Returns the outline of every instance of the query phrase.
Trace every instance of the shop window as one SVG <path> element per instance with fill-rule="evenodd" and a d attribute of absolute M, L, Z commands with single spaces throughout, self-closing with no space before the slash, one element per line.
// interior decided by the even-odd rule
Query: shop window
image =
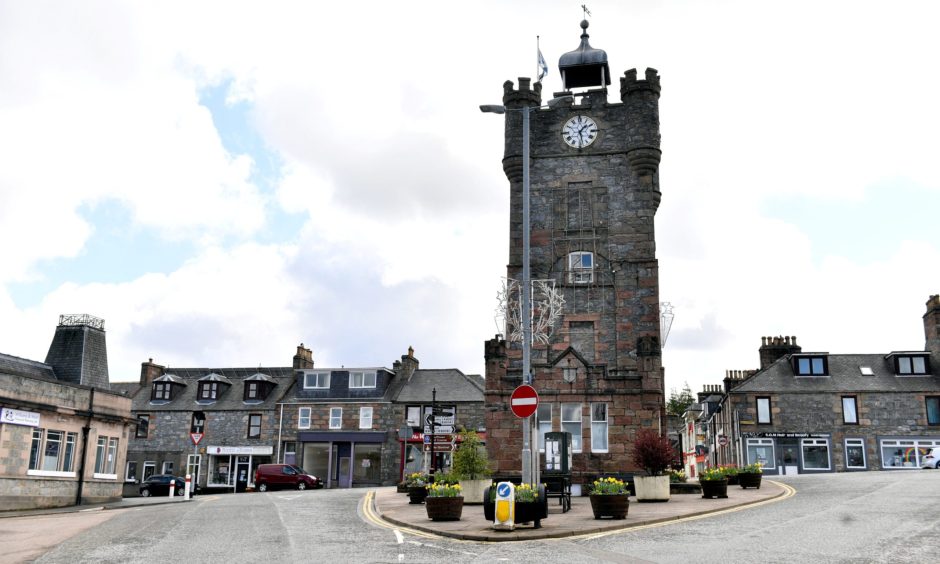
<path fill-rule="evenodd" d="M 355 445 L 353 465 L 353 479 L 354 483 L 381 483 L 381 444 L 365 444 L 361 443 Z"/>
<path fill-rule="evenodd" d="M 807 470 L 830 470 L 829 453 L 829 444 L 827 439 L 802 439 L 801 443 L 803 463 L 803 468 Z"/>
<path fill-rule="evenodd" d="M 330 388 L 330 372 L 312 372 L 304 374 L 304 383 L 303 385 L 304 389 L 326 389 Z"/>
<path fill-rule="evenodd" d="M 372 425 L 373 413 L 373 408 L 364 406 L 360 407 L 359 418 L 359 429 L 371 429 L 373 424 Z"/>
<path fill-rule="evenodd" d="M 794 370 L 797 375 L 806 376 L 823 376 L 828 375 L 828 364 L 826 356 L 794 356 Z"/>
<path fill-rule="evenodd" d="M 300 407 L 298 410 L 298 429 L 309 429 L 311 425 L 311 415 L 312 407 Z"/>
<path fill-rule="evenodd" d="M 866 469 L 866 460 L 864 439 L 847 438 L 845 441 L 845 463 L 847 469 Z"/>
<path fill-rule="evenodd" d="M 349 377 L 349 388 L 376 388 L 376 372 L 350 372 Z"/>
<path fill-rule="evenodd" d="M 34 475 L 57 475 L 74 472 L 73 466 L 77 434 L 63 431 L 34 428 L 32 434 L 28 466 L 28 473 Z"/>
<path fill-rule="evenodd" d="M 330 407 L 329 429 L 342 429 L 342 407 Z"/>
<path fill-rule="evenodd" d="M 330 458 L 329 443 L 304 443 L 303 448 L 303 462 L 302 467 L 309 473 L 320 478 L 325 483 L 329 476 L 328 469 Z"/>
<path fill-rule="evenodd" d="M 136 477 L 137 473 L 138 465 L 137 461 L 127 461 L 126 465 L 125 474 L 125 482 L 136 482 Z"/>
<path fill-rule="evenodd" d="M 135 438 L 141 438 L 145 439 L 148 438 L 149 432 L 150 414 L 139 414 L 137 418 L 137 425 L 135 434 Z"/>
<path fill-rule="evenodd" d="M 902 439 L 896 440 L 881 440 L 882 467 L 886 469 L 910 469 L 915 470 L 919 469 L 922 458 L 934 447 L 940 447 L 940 440 Z"/>
<path fill-rule="evenodd" d="M 538 448 L 540 452 L 544 452 L 545 448 L 545 434 L 552 431 L 552 404 L 547 402 L 540 402 L 537 407 L 536 417 L 537 421 L 538 437 Z"/>
<path fill-rule="evenodd" d="M 772 424 L 771 405 L 771 398 L 767 397 L 756 397 L 757 417 L 757 424 Z"/>
<path fill-rule="evenodd" d="M 746 447 L 747 451 L 747 464 L 760 463 L 764 467 L 773 466 L 775 460 L 773 439 L 754 438 L 752 439 L 747 439 Z"/>
<path fill-rule="evenodd" d="M 571 441 L 572 452 L 577 453 L 582 452 L 582 407 L 580 403 L 564 403 L 561 405 L 562 425 L 562 431 L 571 433 L 572 438 Z"/>
<path fill-rule="evenodd" d="M 250 414 L 249 417 L 247 438 L 259 438 L 261 435 L 261 422 L 262 418 L 261 414 Z"/>
<path fill-rule="evenodd" d="M 607 403 L 591 403 L 591 451 L 602 453 L 608 451 L 608 428 Z"/>
<path fill-rule="evenodd" d="M 843 396 L 842 400 L 843 420 L 845 424 L 858 425 L 857 398 L 853 396 Z"/>

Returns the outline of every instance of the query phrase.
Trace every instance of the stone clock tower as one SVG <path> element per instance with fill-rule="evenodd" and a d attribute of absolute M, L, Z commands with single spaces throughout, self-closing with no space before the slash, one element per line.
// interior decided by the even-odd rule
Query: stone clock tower
<path fill-rule="evenodd" d="M 522 268 L 523 118 L 520 108 L 530 106 L 530 156 L 531 278 L 552 281 L 565 302 L 546 344 L 537 340 L 532 347 L 532 385 L 539 392 L 538 436 L 547 431 L 570 431 L 574 437 L 574 484 L 598 473 L 633 471 L 632 446 L 638 428 L 661 429 L 664 406 L 664 389 L 661 356 L 658 267 L 655 250 L 654 217 L 661 199 L 658 171 L 661 153 L 658 106 L 661 79 L 655 69 L 647 69 L 642 80 L 632 68 L 619 78 L 619 100 L 607 99 L 611 81 L 606 52 L 589 46 L 586 20 L 582 22 L 581 46 L 559 58 L 559 69 L 564 87 L 550 106 L 543 98 L 542 85 L 520 77 L 518 88 L 509 80 L 502 86 L 505 112 L 505 147 L 503 167 L 510 183 L 510 228 L 508 277 L 520 281 Z M 485 343 L 487 444 L 493 470 L 502 475 L 521 471 L 522 429 L 509 408 L 509 395 L 522 381 L 522 344 L 499 335 Z"/>

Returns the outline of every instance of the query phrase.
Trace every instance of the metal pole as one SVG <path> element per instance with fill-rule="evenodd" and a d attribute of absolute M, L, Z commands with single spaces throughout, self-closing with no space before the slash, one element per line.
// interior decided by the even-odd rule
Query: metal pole
<path fill-rule="evenodd" d="M 436 418 L 436 387 L 432 389 L 432 399 L 431 422 L 431 438 L 430 442 L 431 448 L 431 475 L 433 476 L 436 471 L 435 435 L 436 430 L 435 426 Z"/>
<path fill-rule="evenodd" d="M 523 336 L 522 350 L 523 354 L 523 383 L 531 385 L 532 381 L 531 370 L 531 304 L 530 299 L 531 291 L 530 268 L 530 179 L 529 164 L 530 142 L 530 109 L 527 105 L 522 108 L 523 124 L 523 149 L 522 153 L 523 169 L 523 185 L 522 190 L 523 206 L 522 229 L 523 246 L 521 292 L 522 290 L 521 309 Z M 523 422 L 522 481 L 530 484 L 534 483 L 531 442 L 531 417 L 526 417 Z"/>

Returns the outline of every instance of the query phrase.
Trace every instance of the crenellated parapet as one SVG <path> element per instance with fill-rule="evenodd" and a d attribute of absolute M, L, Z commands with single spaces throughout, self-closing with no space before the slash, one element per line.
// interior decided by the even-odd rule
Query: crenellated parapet
<path fill-rule="evenodd" d="M 522 111 L 507 111 L 505 119 L 505 145 L 503 165 L 504 171 L 511 182 L 522 182 L 523 170 L 521 154 L 522 144 Z M 541 103 L 541 96 L 542 84 L 537 82 L 533 85 L 530 78 L 519 77 L 519 89 L 514 89 L 513 81 L 507 81 L 503 84 L 504 89 L 503 104 L 508 110 L 517 110 L 524 107 L 538 107 Z"/>
<path fill-rule="evenodd" d="M 651 68 L 647 68 L 645 72 L 645 80 L 637 80 L 637 71 L 635 68 L 626 71 L 620 80 L 621 86 L 621 100 L 625 102 L 627 97 L 633 94 L 643 92 L 651 92 L 658 98 L 661 92 L 660 79 L 657 69 Z"/>

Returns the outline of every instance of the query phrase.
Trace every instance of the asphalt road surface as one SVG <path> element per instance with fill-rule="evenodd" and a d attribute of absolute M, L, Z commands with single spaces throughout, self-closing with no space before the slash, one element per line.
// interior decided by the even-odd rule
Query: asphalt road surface
<path fill-rule="evenodd" d="M 62 540 L 36 562 L 389 562 L 393 563 L 574 562 L 683 562 L 763 563 L 786 562 L 933 562 L 940 553 L 940 471 L 837 473 L 835 474 L 775 478 L 796 488 L 796 495 L 779 502 L 713 516 L 589 537 L 510 543 L 482 543 L 451 540 L 410 533 L 371 522 L 360 505 L 367 489 L 341 490 L 291 491 L 198 497 L 189 503 L 59 516 L 62 530 L 81 531 Z M 0 534 L 14 529 L 26 539 L 31 522 L 36 535 L 51 524 L 34 517 L 0 520 Z M 0 561 L 23 561 L 29 559 L 7 552 Z"/>

